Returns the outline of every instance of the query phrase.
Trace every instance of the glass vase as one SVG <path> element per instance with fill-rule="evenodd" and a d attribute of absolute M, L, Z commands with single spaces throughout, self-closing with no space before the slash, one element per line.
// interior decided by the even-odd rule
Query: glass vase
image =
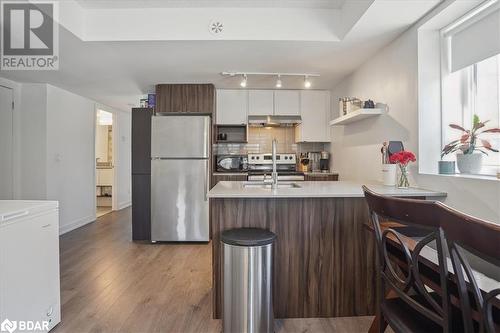
<path fill-rule="evenodd" d="M 405 165 L 399 164 L 399 170 L 397 178 L 397 187 L 402 189 L 406 189 L 410 187 L 410 185 L 408 177 L 409 176 L 408 169 L 408 165 Z"/>

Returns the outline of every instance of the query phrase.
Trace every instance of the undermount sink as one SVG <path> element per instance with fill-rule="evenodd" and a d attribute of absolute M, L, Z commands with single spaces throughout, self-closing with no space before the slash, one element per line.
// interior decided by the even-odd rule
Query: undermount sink
<path fill-rule="evenodd" d="M 272 185 L 267 183 L 261 183 L 247 182 L 243 184 L 244 189 L 245 188 L 253 188 L 268 189 L 272 189 Z M 302 187 L 298 184 L 293 182 L 278 182 L 277 187 L 278 188 L 300 188 Z"/>

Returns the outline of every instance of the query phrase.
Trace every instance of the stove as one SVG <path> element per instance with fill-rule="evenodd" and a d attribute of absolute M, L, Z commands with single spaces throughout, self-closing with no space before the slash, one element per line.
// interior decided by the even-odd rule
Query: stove
<path fill-rule="evenodd" d="M 272 154 L 248 154 L 248 181 L 263 181 L 271 179 L 272 167 Z M 278 181 L 304 180 L 304 174 L 296 170 L 296 154 L 276 154 L 276 164 L 278 176 Z"/>

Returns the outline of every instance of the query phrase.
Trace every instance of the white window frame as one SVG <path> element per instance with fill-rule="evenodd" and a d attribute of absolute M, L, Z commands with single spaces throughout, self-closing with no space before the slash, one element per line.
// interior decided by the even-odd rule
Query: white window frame
<path fill-rule="evenodd" d="M 440 30 L 440 55 L 441 53 L 440 67 L 441 71 L 440 76 L 440 81 L 441 93 L 445 88 L 445 77 L 451 74 L 451 44 L 448 36 L 449 32 L 463 25 L 469 24 L 479 19 L 485 15 L 498 8 L 499 4 L 497 0 L 491 0 L 485 2 L 475 9 Z M 467 67 L 468 74 L 468 78 L 466 82 L 461 81 L 462 88 L 467 92 L 467 105 L 462 110 L 462 123 L 464 127 L 468 127 L 472 125 L 468 123 L 470 119 L 466 119 L 466 116 L 470 114 L 472 115 L 476 114 L 477 77 L 477 63 Z M 444 124 L 444 120 L 443 113 L 446 108 L 442 94 L 441 97 L 440 109 L 441 121 L 441 143 L 440 150 L 447 144 L 445 131 L 442 129 L 449 124 Z M 484 165 L 481 174 L 472 176 L 497 176 L 500 171 L 500 164 L 498 165 Z M 472 109 L 464 112 L 465 108 Z M 496 153 L 490 152 L 494 154 L 500 154 Z"/>

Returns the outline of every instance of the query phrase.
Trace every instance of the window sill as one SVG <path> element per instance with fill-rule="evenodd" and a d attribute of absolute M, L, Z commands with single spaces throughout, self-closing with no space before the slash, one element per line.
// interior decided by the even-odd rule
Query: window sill
<path fill-rule="evenodd" d="M 468 174 L 459 174 L 461 173 L 453 174 L 445 174 L 431 173 L 419 172 L 419 175 L 434 176 L 449 178 L 468 179 L 478 180 L 491 181 L 500 182 L 500 179 L 496 177 L 498 176 L 492 175 Z"/>

